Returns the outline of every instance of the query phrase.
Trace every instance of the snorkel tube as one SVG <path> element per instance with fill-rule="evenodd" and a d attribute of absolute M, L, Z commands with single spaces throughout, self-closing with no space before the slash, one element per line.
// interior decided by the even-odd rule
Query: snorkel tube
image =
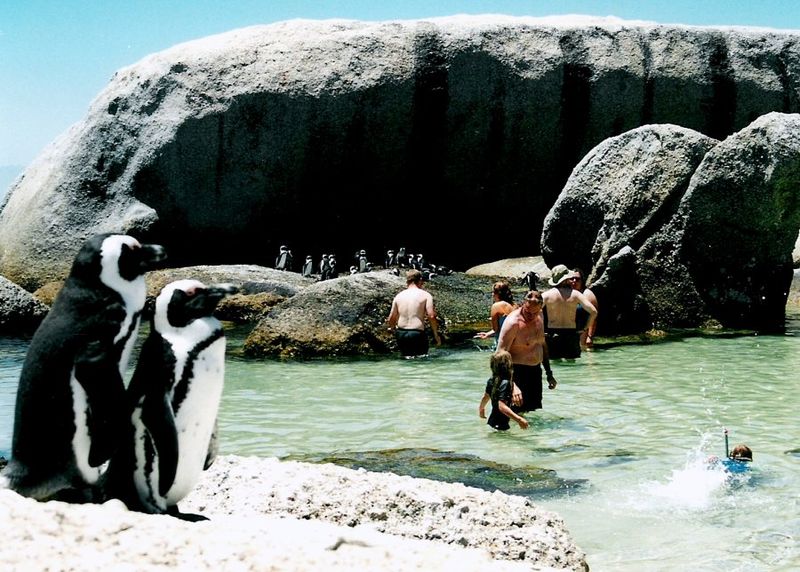
<path fill-rule="evenodd" d="M 749 456 L 741 455 L 740 446 L 736 446 L 734 449 L 734 456 L 731 456 L 729 449 L 729 432 L 727 428 L 723 428 L 725 443 L 725 459 L 721 462 L 727 472 L 734 474 L 740 474 L 749 470 L 749 465 L 752 460 L 751 452 Z"/>
<path fill-rule="evenodd" d="M 725 445 L 725 459 L 729 458 L 729 432 L 727 428 L 723 428 L 724 437 Z"/>

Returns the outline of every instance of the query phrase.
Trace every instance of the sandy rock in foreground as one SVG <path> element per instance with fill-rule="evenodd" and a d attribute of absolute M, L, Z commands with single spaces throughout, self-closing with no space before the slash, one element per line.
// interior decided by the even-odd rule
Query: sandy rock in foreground
<path fill-rule="evenodd" d="M 575 547 L 557 515 L 534 508 L 522 498 L 426 480 L 320 465 L 254 458 L 221 457 L 181 507 L 184 512 L 200 511 L 211 519 L 193 524 L 167 516 L 130 512 L 117 500 L 101 505 L 73 505 L 60 502 L 40 503 L 7 490 L 0 491 L 0 559 L 4 570 L 22 571 L 35 570 L 82 571 L 86 570 L 143 571 L 167 570 L 208 571 L 415 570 L 451 569 L 468 572 L 505 572 L 529 570 L 587 570 L 583 554 Z M 502 545 L 512 542 L 520 552 L 515 555 L 502 554 Z"/>
<path fill-rule="evenodd" d="M 328 523 L 267 516 L 216 516 L 209 522 L 190 523 L 167 516 L 139 514 L 127 511 L 121 503 L 111 502 L 104 505 L 71 505 L 59 502 L 38 503 L 9 491 L 1 491 L 0 508 L 4 516 L 0 528 L 3 539 L 0 552 L 4 570 L 49 570 L 68 571 L 109 570 L 134 572 L 160 570 L 222 571 L 389 570 L 419 570 L 455 566 L 458 570 L 507 572 L 531 569 L 519 563 L 494 561 L 484 552 L 392 536 L 365 529 L 352 529 Z"/>
<path fill-rule="evenodd" d="M 218 459 L 192 493 L 181 505 L 182 511 L 203 513 L 216 519 L 221 515 L 276 515 L 319 521 L 407 537 L 484 550 L 498 561 L 524 561 L 527 569 L 588 570 L 584 553 L 577 547 L 557 514 L 538 508 L 525 498 L 448 483 L 391 474 L 349 469 L 330 464 L 312 464 L 251 457 L 226 456 Z"/>

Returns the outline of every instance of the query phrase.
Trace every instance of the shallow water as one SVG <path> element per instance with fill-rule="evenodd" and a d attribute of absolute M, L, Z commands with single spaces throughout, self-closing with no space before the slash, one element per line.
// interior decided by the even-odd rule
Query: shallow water
<path fill-rule="evenodd" d="M 786 335 L 695 338 L 650 345 L 608 347 L 588 353 L 574 363 L 554 362 L 559 388 L 544 393 L 544 410 L 528 415 L 531 429 L 494 433 L 476 413 L 489 370 L 489 353 L 472 346 L 455 350 L 437 350 L 428 360 L 354 359 L 303 361 L 251 361 L 236 356 L 242 338 L 231 335 L 226 384 L 220 415 L 221 453 L 315 459 L 337 458 L 340 462 L 363 463 L 411 473 L 415 471 L 492 488 L 539 475 L 547 477 L 524 492 L 540 504 L 559 513 L 595 571 L 688 570 L 792 570 L 800 567 L 800 514 L 798 497 L 800 446 L 797 442 L 797 395 L 800 390 L 800 320 L 792 316 Z M 24 340 L 0 339 L 0 452 L 9 450 L 15 385 L 26 347 Z M 729 428 L 731 445 L 743 441 L 754 449 L 754 463 L 750 472 L 733 480 L 703 464 L 708 454 L 724 455 L 723 427 Z"/>

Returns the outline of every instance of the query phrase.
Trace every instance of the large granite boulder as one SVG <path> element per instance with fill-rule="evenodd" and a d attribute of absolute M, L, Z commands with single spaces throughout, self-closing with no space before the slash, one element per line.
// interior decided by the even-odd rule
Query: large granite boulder
<path fill-rule="evenodd" d="M 590 273 L 589 282 L 596 282 L 601 278 L 610 258 L 627 246 L 636 250 L 659 228 L 671 219 L 688 186 L 690 179 L 706 153 L 718 142 L 693 130 L 673 125 L 647 125 L 606 140 L 588 153 L 576 167 L 550 212 L 545 219 L 541 242 L 543 257 L 549 266 L 564 264 L 571 268 L 578 267 Z"/>
<path fill-rule="evenodd" d="M 244 350 L 250 356 L 310 357 L 375 353 L 387 353 L 391 346 L 391 337 L 384 323 L 389 311 L 394 295 L 405 287 L 405 280 L 388 271 L 380 271 L 353 275 L 322 281 L 305 288 L 289 299 L 277 305 L 255 327 L 246 340 Z"/>
<path fill-rule="evenodd" d="M 602 143 L 577 166 L 546 221 L 541 243 L 545 261 L 550 265 L 562 263 L 590 270 L 590 283 L 602 306 L 603 317 L 597 322 L 602 333 L 640 332 L 649 328 L 694 327 L 710 324 L 770 330 L 783 325 L 784 311 L 792 275 L 792 253 L 800 226 L 800 114 L 770 113 L 719 143 L 698 133 L 675 126 L 654 125 L 636 129 Z"/>
<path fill-rule="evenodd" d="M 696 169 L 707 152 L 718 142 L 693 130 L 673 125 L 647 125 L 606 140 L 594 149 L 577 165 L 544 223 L 541 245 L 544 259 L 550 267 L 559 264 L 581 268 L 589 276 L 587 281 L 602 302 L 603 319 L 597 325 L 601 333 L 628 333 L 644 331 L 651 327 L 647 304 L 636 269 L 636 251 L 656 232 L 672 219 Z M 673 272 L 676 267 L 673 261 L 662 260 L 661 273 Z"/>
<path fill-rule="evenodd" d="M 312 284 L 273 307 L 255 326 L 245 342 L 244 350 L 247 355 L 255 356 L 308 357 L 380 354 L 396 351 L 396 342 L 385 325 L 394 296 L 406 287 L 405 276 L 398 276 L 389 269 L 345 276 Z M 437 276 L 423 286 L 432 294 L 440 323 L 440 331 L 447 345 L 455 345 L 488 327 L 492 279 L 482 276 L 468 276 L 462 273 L 454 273 L 447 276 Z"/>
<path fill-rule="evenodd" d="M 146 277 L 148 288 L 148 297 L 155 297 L 165 285 L 175 280 L 190 278 L 209 284 L 216 283 L 230 283 L 238 288 L 238 292 L 225 297 L 218 305 L 214 315 L 220 319 L 237 323 L 252 323 L 258 321 L 273 307 L 309 285 L 315 283 L 313 279 L 305 278 L 297 273 L 273 269 L 255 265 L 225 265 L 211 266 L 201 265 L 197 266 L 165 269 L 149 272 Z"/>
<path fill-rule="evenodd" d="M 529 256 L 516 258 L 499 260 L 474 266 L 466 270 L 465 274 L 469 276 L 479 276 L 499 278 L 505 278 L 511 283 L 523 283 L 529 273 L 534 272 L 539 279 L 545 278 L 549 278 L 550 270 L 544 262 L 542 256 Z"/>
<path fill-rule="evenodd" d="M 49 311 L 49 307 L 37 299 L 31 294 L 4 277 L 0 275 L 0 334 L 12 334 L 29 333 L 37 328 Z"/>
<path fill-rule="evenodd" d="M 686 316 L 687 325 L 698 324 L 698 318 L 707 316 L 727 326 L 766 329 L 783 327 L 787 298 L 793 275 L 792 253 L 800 226 L 800 115 L 772 113 L 760 118 L 711 149 L 698 167 L 668 231 L 654 237 L 642 247 L 639 261 L 642 284 L 657 284 L 666 298 L 651 295 L 651 312 L 658 320 L 675 305 L 682 304 L 691 314 Z M 675 253 L 677 267 L 671 270 L 658 256 L 668 251 Z M 692 288 L 698 293 L 692 298 Z"/>
<path fill-rule="evenodd" d="M 91 105 L 86 118 L 52 143 L 11 187 L 0 215 L 0 273 L 29 290 L 66 276 L 75 251 L 87 237 L 101 231 L 126 232 L 167 247 L 173 265 L 271 263 L 283 243 L 300 255 L 333 252 L 343 261 L 356 249 L 380 252 L 403 245 L 437 263 L 461 270 L 485 260 L 536 254 L 543 221 L 576 163 L 601 141 L 647 123 L 674 123 L 721 140 L 768 111 L 800 111 L 800 48 L 797 33 L 744 28 L 724 29 L 658 25 L 614 19 L 459 16 L 429 20 L 378 22 L 297 20 L 242 29 L 176 46 L 119 71 Z M 506 213 L 501 253 L 485 217 L 488 204 Z M 415 200 L 423 201 L 417 221 L 398 220 L 400 210 Z M 452 244 L 477 226 L 491 238 Z"/>
<path fill-rule="evenodd" d="M 433 569 L 473 572 L 588 571 L 585 552 L 575 543 L 562 518 L 522 497 L 479 490 L 461 485 L 344 468 L 328 464 L 313 464 L 249 457 L 219 456 L 181 506 L 208 516 L 210 520 L 198 524 L 164 515 L 151 515 L 129 511 L 116 499 L 102 505 L 36 501 L 7 490 L 0 490 L 0 532 L 4 541 L 2 559 L 5 570 L 141 570 L 145 571 L 190 570 L 195 572 L 268 570 L 342 572 L 387 570 L 402 571 Z"/>

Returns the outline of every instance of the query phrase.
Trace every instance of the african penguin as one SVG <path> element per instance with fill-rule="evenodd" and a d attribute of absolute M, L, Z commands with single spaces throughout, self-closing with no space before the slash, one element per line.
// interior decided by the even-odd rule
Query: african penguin
<path fill-rule="evenodd" d="M 132 510 L 149 513 L 166 513 L 191 520 L 202 518 L 196 515 L 186 515 L 178 512 L 177 503 L 191 491 L 203 470 L 210 466 L 216 445 L 213 438 L 224 381 L 225 339 L 222 324 L 212 316 L 218 302 L 225 296 L 236 291 L 235 287 L 225 284 L 207 286 L 196 280 L 179 280 L 165 286 L 156 298 L 150 333 L 144 343 L 128 391 L 128 402 L 131 410 L 126 441 L 111 461 L 103 483 L 105 498 L 119 498 Z"/>
<path fill-rule="evenodd" d="M 0 476 L 0 484 L 26 496 L 41 500 L 52 499 L 83 501 L 100 476 L 102 466 L 111 456 L 119 441 L 125 400 L 124 374 L 134 344 L 146 295 L 144 273 L 166 259 L 164 248 L 158 245 L 143 245 L 129 235 L 102 234 L 90 238 L 77 253 L 70 272 L 47 315 L 33 336 L 21 371 L 16 399 L 11 459 Z"/>

